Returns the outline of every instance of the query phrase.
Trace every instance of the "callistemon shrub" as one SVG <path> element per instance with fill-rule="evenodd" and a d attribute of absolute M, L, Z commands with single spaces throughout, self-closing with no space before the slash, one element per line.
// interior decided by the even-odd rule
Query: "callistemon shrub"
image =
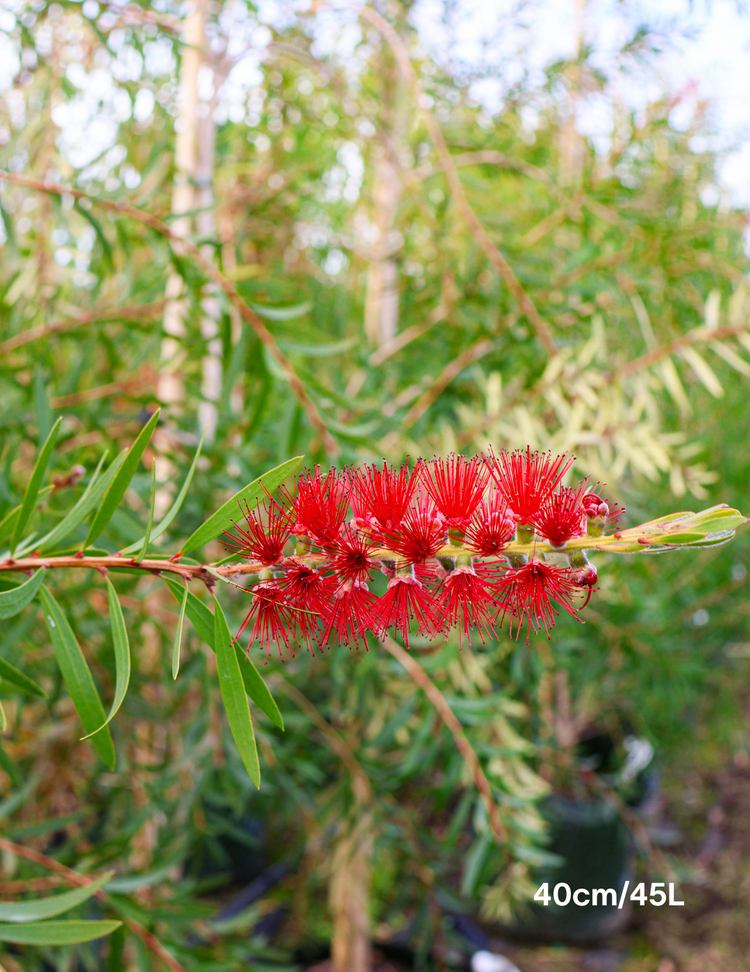
<path fill-rule="evenodd" d="M 319 467 L 300 476 L 293 495 L 283 488 L 252 508 L 246 503 L 241 520 L 223 536 L 228 549 L 246 559 L 246 563 L 224 567 L 224 575 L 257 574 L 259 580 L 249 589 L 253 600 L 237 637 L 249 634 L 249 645 L 258 642 L 267 655 L 271 645 L 292 651 L 295 643 L 309 647 L 366 644 L 366 631 L 381 636 L 395 630 L 408 648 L 410 631 L 431 639 L 457 629 L 459 642 L 525 636 L 543 630 L 548 637 L 561 611 L 577 619 L 597 586 L 597 572 L 586 551 L 661 552 L 674 547 L 725 543 L 743 518 L 723 505 L 699 514 L 678 513 L 628 529 L 619 529 L 622 508 L 612 508 L 598 487 L 586 479 L 574 485 L 562 484 L 575 459 L 527 450 L 437 458 L 395 468 L 386 463 L 321 473 Z M 386 583 L 372 583 L 382 574 Z"/>

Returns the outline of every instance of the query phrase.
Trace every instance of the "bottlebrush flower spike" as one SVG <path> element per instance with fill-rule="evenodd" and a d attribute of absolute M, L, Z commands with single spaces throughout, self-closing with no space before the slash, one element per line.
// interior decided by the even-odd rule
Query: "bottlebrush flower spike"
<path fill-rule="evenodd" d="M 468 547 L 477 554 L 483 556 L 496 556 L 512 540 L 516 530 L 516 519 L 508 508 L 507 503 L 499 492 L 494 489 L 489 498 L 480 503 L 467 530 L 465 539 Z"/>
<path fill-rule="evenodd" d="M 490 471 L 483 459 L 475 456 L 469 459 L 461 455 L 452 454 L 445 459 L 435 457 L 431 462 L 421 461 L 418 467 L 421 481 L 439 511 L 446 518 L 448 528 L 463 532 L 470 522 L 472 515 L 482 500 L 485 490 L 490 478 Z"/>
<path fill-rule="evenodd" d="M 571 539 L 582 536 L 585 532 L 586 514 L 583 502 L 588 484 L 588 478 L 574 488 L 562 486 L 555 492 L 548 496 L 533 519 L 533 523 L 539 533 L 555 546 L 561 546 Z"/>
<path fill-rule="evenodd" d="M 493 595 L 493 586 L 498 580 L 494 565 L 468 565 L 458 566 L 447 575 L 436 596 L 439 607 L 438 619 L 441 628 L 457 627 L 459 636 L 459 649 L 462 649 L 464 637 L 471 645 L 471 629 L 477 629 L 483 644 L 486 637 L 492 641 L 497 637 L 496 616 L 498 604 Z"/>
<path fill-rule="evenodd" d="M 247 559 L 256 559 L 266 568 L 283 562 L 283 548 L 291 532 L 294 521 L 293 501 L 285 490 L 282 495 L 287 505 L 282 505 L 270 497 L 263 505 L 264 517 L 261 516 L 261 507 L 259 502 L 253 512 L 246 502 L 244 512 L 240 509 L 245 519 L 246 528 L 241 527 L 233 520 L 238 536 L 225 530 L 223 543 L 225 547 L 235 553 L 244 554 Z"/>
<path fill-rule="evenodd" d="M 503 451 L 498 457 L 491 452 L 489 460 L 491 473 L 498 487 L 513 513 L 517 514 L 522 524 L 530 524 L 544 502 L 555 489 L 575 461 L 575 457 L 557 456 L 553 458 L 551 453 L 533 452 L 528 448 L 510 453 Z"/>
<path fill-rule="evenodd" d="M 495 588 L 496 597 L 503 607 L 502 621 L 506 615 L 510 616 L 509 633 L 512 638 L 515 621 L 517 640 L 525 618 L 527 622 L 527 645 L 532 629 L 536 634 L 542 626 L 549 637 L 558 612 L 553 605 L 556 604 L 579 621 L 573 599 L 581 592 L 573 580 L 571 568 L 548 564 L 534 558 L 529 563 L 517 568 L 512 568 L 500 579 Z"/>
<path fill-rule="evenodd" d="M 336 470 L 332 468 L 324 479 L 321 475 L 320 468 L 316 467 L 313 472 L 308 471 L 297 483 L 297 495 L 295 503 L 296 521 L 293 532 L 300 536 L 306 536 L 325 549 L 335 544 L 346 517 L 348 504 L 344 482 L 338 478 Z"/>
<path fill-rule="evenodd" d="M 288 605 L 284 591 L 280 585 L 274 581 L 262 581 L 252 588 L 253 603 L 234 640 L 237 641 L 247 627 L 252 623 L 247 653 L 254 642 L 259 639 L 267 663 L 270 644 L 276 642 L 283 663 L 282 642 L 289 650 L 294 658 L 294 653 L 290 645 L 290 631 L 293 626 L 292 611 Z"/>
<path fill-rule="evenodd" d="M 447 539 L 447 530 L 445 518 L 435 507 L 427 494 L 423 493 L 418 495 L 413 506 L 408 510 L 398 527 L 385 530 L 378 541 L 386 544 L 409 564 L 421 564 L 433 557 Z"/>
<path fill-rule="evenodd" d="M 433 596 L 416 576 L 413 567 L 397 574 L 388 582 L 387 591 L 372 607 L 363 625 L 382 637 L 389 628 L 394 627 L 401 635 L 404 644 L 408 649 L 409 627 L 410 621 L 416 621 L 420 633 L 433 638 L 442 628 L 438 615 L 438 605 Z"/>

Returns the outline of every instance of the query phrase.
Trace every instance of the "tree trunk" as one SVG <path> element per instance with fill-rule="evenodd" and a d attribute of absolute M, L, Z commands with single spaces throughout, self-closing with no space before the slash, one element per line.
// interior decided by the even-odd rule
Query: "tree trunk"
<path fill-rule="evenodd" d="M 332 972 L 372 972 L 372 952 L 370 938 L 370 857 L 372 849 L 372 815 L 365 810 L 354 826 L 341 834 L 333 854 L 331 879 L 329 887 L 329 901 L 333 925 L 333 933 L 331 946 Z"/>

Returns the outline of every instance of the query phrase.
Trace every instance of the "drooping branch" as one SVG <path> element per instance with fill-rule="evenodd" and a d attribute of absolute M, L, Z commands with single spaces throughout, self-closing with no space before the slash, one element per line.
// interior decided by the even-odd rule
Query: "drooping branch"
<path fill-rule="evenodd" d="M 127 203 L 110 200 L 97 199 L 80 190 L 54 183 L 0 170 L 0 178 L 34 190 L 60 196 L 72 196 L 77 199 L 86 198 L 98 206 L 128 217 L 148 227 L 168 239 L 177 255 L 188 255 L 211 280 L 223 290 L 229 301 L 251 328 L 279 366 L 294 394 L 320 438 L 326 453 L 332 457 L 338 454 L 339 448 L 321 417 L 317 408 L 286 355 L 282 352 L 273 336 L 264 323 L 241 297 L 233 283 L 211 262 L 193 242 L 176 236 L 171 227 L 158 218 Z"/>
<path fill-rule="evenodd" d="M 485 807 L 492 830 L 498 844 L 504 845 L 507 840 L 507 833 L 500 818 L 499 809 L 492 793 L 491 787 L 477 755 L 466 736 L 460 723 L 443 694 L 425 671 L 412 656 L 393 639 L 387 636 L 379 640 L 381 645 L 404 667 L 412 679 L 424 692 L 437 711 L 441 719 L 451 733 L 460 753 L 470 770 Z"/>
<path fill-rule="evenodd" d="M 67 332 L 90 325 L 115 321 L 135 321 L 159 316 L 164 307 L 164 301 L 160 300 L 151 303 L 90 311 L 28 329 L 0 343 L 0 357 L 25 345 L 53 334 Z"/>
<path fill-rule="evenodd" d="M 0 837 L 0 850 L 33 862 L 59 875 L 69 882 L 79 887 L 85 887 L 94 882 L 95 878 L 80 874 L 50 857 L 32 849 Z M 155 935 L 150 932 L 136 920 L 128 916 L 123 916 L 122 921 L 165 966 L 171 972 L 186 972 L 185 967 L 173 957 Z M 98 890 L 95 897 L 106 902 L 108 896 L 104 890 Z"/>

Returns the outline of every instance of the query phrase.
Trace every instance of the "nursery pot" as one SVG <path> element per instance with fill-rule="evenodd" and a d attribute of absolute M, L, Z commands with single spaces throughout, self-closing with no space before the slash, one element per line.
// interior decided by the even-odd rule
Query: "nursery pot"
<path fill-rule="evenodd" d="M 632 881 L 634 848 L 629 831 L 615 808 L 598 796 L 578 800 L 556 792 L 540 808 L 548 823 L 550 841 L 546 849 L 558 858 L 559 864 L 539 867 L 533 878 L 537 889 L 546 883 L 549 896 L 546 903 L 531 901 L 507 931 L 520 937 L 577 944 L 596 942 L 624 928 L 629 919 L 631 908 L 626 895 L 620 904 L 625 881 Z M 601 775 L 609 785 L 624 788 L 623 799 L 636 812 L 646 813 L 660 789 L 658 774 L 649 766 L 654 751 L 646 741 L 630 737 L 626 741 L 628 755 L 617 772 Z M 613 741 L 605 732 L 591 737 L 579 748 L 580 763 L 597 769 L 609 769 L 617 759 Z M 577 900 L 589 903 L 576 904 L 573 895 L 577 889 L 583 889 Z"/>

